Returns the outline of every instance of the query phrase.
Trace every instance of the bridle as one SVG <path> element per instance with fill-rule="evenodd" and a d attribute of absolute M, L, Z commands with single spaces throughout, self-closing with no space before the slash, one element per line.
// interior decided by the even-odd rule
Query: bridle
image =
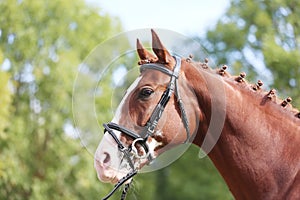
<path fill-rule="evenodd" d="M 172 56 L 176 59 L 176 64 L 173 71 L 167 69 L 164 65 L 155 63 L 150 63 L 144 64 L 140 66 L 140 71 L 147 69 L 157 70 L 170 76 L 171 77 L 168 86 L 161 97 L 161 98 L 153 111 L 148 121 L 139 134 L 120 125 L 112 122 L 105 124 L 103 124 L 104 128 L 104 133 L 108 132 L 116 142 L 118 146 L 119 151 L 123 153 L 124 157 L 127 161 L 132 171 L 124 177 L 115 185 L 113 189 L 103 200 L 110 198 L 119 187 L 138 173 L 137 169 L 134 165 L 134 159 L 136 158 L 140 159 L 147 158 L 149 162 L 153 161 L 153 157 L 150 153 L 149 148 L 147 142 L 148 138 L 153 136 L 157 125 L 167 104 L 173 93 L 175 94 L 180 109 L 182 121 L 186 130 L 187 137 L 184 143 L 188 142 L 190 138 L 190 132 L 189 125 L 187 117 L 182 100 L 179 93 L 178 85 L 178 81 L 181 65 L 181 59 L 177 56 Z M 133 139 L 132 143 L 128 148 L 122 143 L 114 132 L 114 130 L 122 133 L 128 136 Z M 124 189 L 122 193 L 121 200 L 125 200 L 127 192 L 130 186 L 130 183 L 126 183 Z M 140 156 L 136 148 L 137 143 L 141 145 L 145 153 L 144 155 Z"/>

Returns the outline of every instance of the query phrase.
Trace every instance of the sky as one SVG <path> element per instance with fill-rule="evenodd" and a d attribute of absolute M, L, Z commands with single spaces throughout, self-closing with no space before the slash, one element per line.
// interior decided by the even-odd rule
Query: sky
<path fill-rule="evenodd" d="M 219 18 L 225 14 L 226 10 L 230 7 L 230 0 L 155 0 L 144 1 L 138 0 L 84 0 L 88 3 L 99 6 L 103 11 L 103 12 L 120 19 L 123 25 L 124 31 L 128 31 L 145 28 L 152 28 L 167 29 L 186 36 L 199 36 L 197 37 L 205 36 L 206 31 L 214 26 Z M 254 66 L 256 66 L 260 73 L 266 74 L 266 68 L 261 60 L 255 59 L 255 55 L 249 51 L 246 55 L 249 57 L 249 61 L 253 63 Z M 267 79 L 266 75 L 265 79 Z"/>
<path fill-rule="evenodd" d="M 186 35 L 203 35 L 208 28 L 213 26 L 220 17 L 224 14 L 230 3 L 229 0 L 175 0 L 171 1 L 163 0 L 153 0 L 149 1 L 133 0 L 86 0 L 87 3 L 99 6 L 104 12 L 120 19 L 123 25 L 124 31 L 128 31 L 136 29 L 147 28 L 155 28 L 168 29 Z"/>

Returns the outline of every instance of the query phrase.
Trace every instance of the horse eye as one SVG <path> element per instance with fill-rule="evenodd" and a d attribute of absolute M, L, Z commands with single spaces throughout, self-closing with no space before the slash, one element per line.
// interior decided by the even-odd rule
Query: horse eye
<path fill-rule="evenodd" d="M 146 98 L 150 96 L 150 95 L 154 93 L 154 91 L 150 88 L 145 88 L 141 90 L 139 95 L 141 99 L 142 98 Z"/>

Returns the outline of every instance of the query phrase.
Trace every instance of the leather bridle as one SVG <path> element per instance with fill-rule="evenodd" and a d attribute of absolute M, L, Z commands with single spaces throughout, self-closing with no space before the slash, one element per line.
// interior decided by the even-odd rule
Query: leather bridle
<path fill-rule="evenodd" d="M 157 70 L 166 74 L 170 76 L 170 81 L 160 100 L 156 106 L 149 119 L 146 125 L 143 129 L 139 134 L 120 125 L 112 122 L 105 124 L 103 124 L 105 133 L 108 132 L 116 142 L 118 146 L 119 151 L 123 153 L 124 157 L 127 161 L 132 171 L 124 177 L 115 185 L 113 189 L 107 196 L 102 199 L 105 200 L 111 197 L 115 191 L 127 181 L 137 174 L 138 170 L 134 165 L 134 159 L 136 158 L 141 159 L 146 157 L 150 163 L 153 159 L 150 153 L 149 148 L 147 142 L 148 138 L 153 136 L 158 123 L 167 104 L 173 93 L 175 94 L 181 113 L 182 121 L 186 130 L 187 137 L 185 143 L 189 141 L 190 137 L 190 132 L 189 125 L 186 113 L 183 104 L 182 100 L 179 94 L 178 84 L 178 80 L 181 66 L 181 59 L 177 56 L 172 56 L 176 59 L 176 64 L 173 71 L 170 70 L 161 64 L 154 63 L 150 63 L 144 64 L 140 66 L 140 71 L 147 69 Z M 128 148 L 123 144 L 114 132 L 114 130 L 122 133 L 133 139 L 132 143 Z M 130 185 L 130 183 L 127 183 L 122 193 L 121 200 L 124 200 Z M 144 155 L 140 156 L 137 150 L 135 145 L 137 142 L 143 149 L 145 153 Z"/>

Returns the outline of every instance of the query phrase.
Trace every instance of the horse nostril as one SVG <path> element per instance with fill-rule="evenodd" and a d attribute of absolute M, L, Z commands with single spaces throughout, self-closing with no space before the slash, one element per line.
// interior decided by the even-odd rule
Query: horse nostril
<path fill-rule="evenodd" d="M 103 165 L 104 164 L 108 164 L 110 161 L 110 155 L 109 154 L 105 152 L 104 155 Z"/>

